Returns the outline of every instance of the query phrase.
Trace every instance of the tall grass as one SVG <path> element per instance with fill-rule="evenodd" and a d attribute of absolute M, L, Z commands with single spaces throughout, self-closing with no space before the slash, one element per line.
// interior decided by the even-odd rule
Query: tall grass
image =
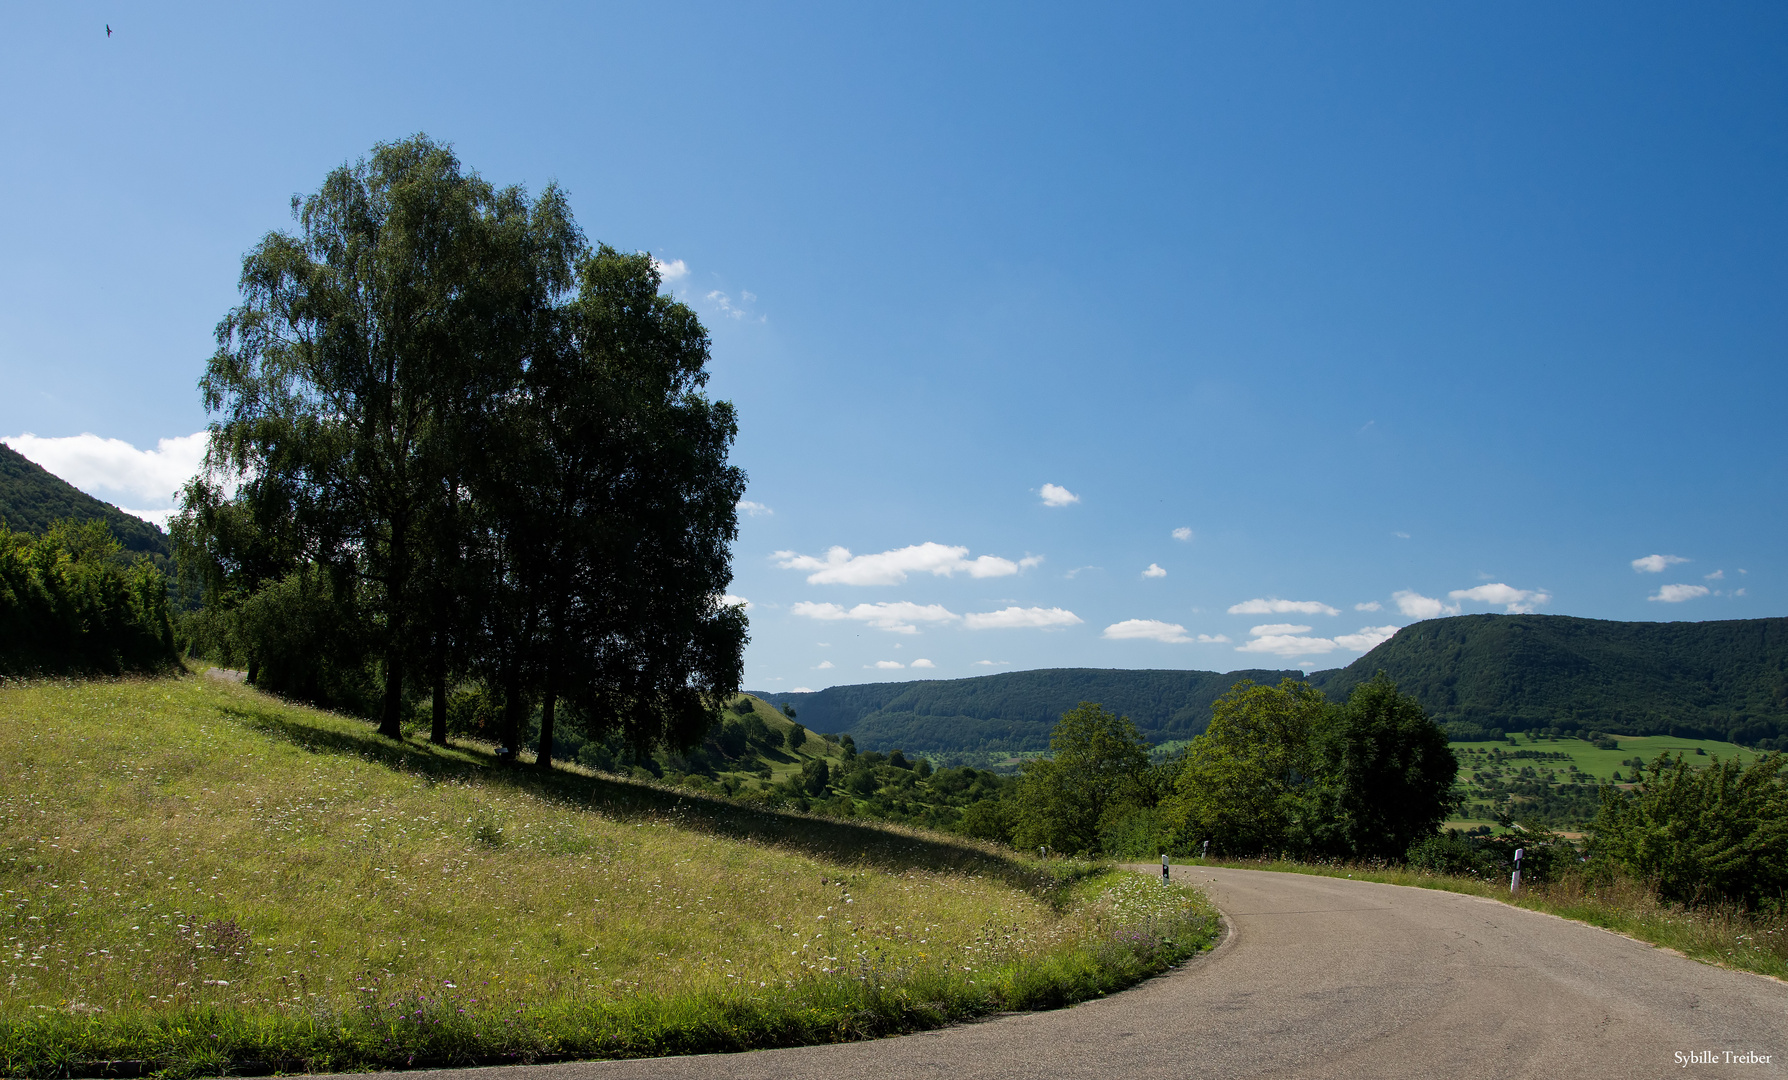
<path fill-rule="evenodd" d="M 1176 963 L 1213 939 L 1215 915 L 1198 896 L 1080 863 L 1026 861 L 973 842 L 748 808 L 682 791 L 565 771 L 497 769 L 480 747 L 385 743 L 359 722 L 280 703 L 236 685 L 185 679 L 9 682 L 0 691 L 0 1074 L 63 1075 L 144 1068 L 188 1075 L 259 1069 L 346 1069 L 722 1050 L 854 1038 L 925 1027 L 992 1010 L 1057 1005 L 1108 991 Z"/>
<path fill-rule="evenodd" d="M 1555 882 L 1525 883 L 1519 893 L 1511 894 L 1507 880 L 1452 876 L 1376 863 L 1306 862 L 1267 857 L 1259 860 L 1210 860 L 1203 864 L 1358 879 L 1482 896 L 1598 926 L 1711 963 L 1788 980 L 1788 913 L 1750 912 L 1731 904 L 1677 905 L 1660 899 L 1655 886 L 1628 878 L 1598 874 L 1582 869 L 1569 869 Z"/>

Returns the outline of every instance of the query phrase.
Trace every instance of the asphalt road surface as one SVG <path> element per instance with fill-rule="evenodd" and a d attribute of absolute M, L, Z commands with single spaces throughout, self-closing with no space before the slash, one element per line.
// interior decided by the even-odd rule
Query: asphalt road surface
<path fill-rule="evenodd" d="M 1435 891 L 1299 875 L 1196 867 L 1174 868 L 1175 879 L 1205 887 L 1225 914 L 1229 933 L 1213 952 L 1132 990 L 1066 1010 L 1008 1016 L 923 1034 L 852 1044 L 724 1055 L 431 1072 L 428 1080 L 836 1080 L 855 1077 L 1002 1080 L 1009 1078 L 1478 1078 L 1788 1077 L 1788 984 L 1702 964 L 1608 932 L 1487 900 Z M 1768 1061 L 1727 1061 L 1728 1052 Z"/>

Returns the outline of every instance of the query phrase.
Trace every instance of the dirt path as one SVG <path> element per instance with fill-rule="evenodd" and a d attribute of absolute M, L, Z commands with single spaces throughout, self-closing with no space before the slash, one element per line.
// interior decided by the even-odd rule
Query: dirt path
<path fill-rule="evenodd" d="M 1258 871 L 1181 867 L 1174 877 L 1205 887 L 1226 915 L 1231 932 L 1213 954 L 1133 990 L 1067 1010 L 1011 1016 L 925 1034 L 854 1044 L 714 1056 L 433 1072 L 429 1080 L 634 1080 L 674 1078 L 745 1080 L 834 1080 L 845 1077 L 1005 1080 L 1009 1078 L 1326 1078 L 1561 1077 L 1573 1080 L 1675 1076 L 1788 1077 L 1788 984 L 1718 969 L 1594 928 L 1472 897 L 1396 886 Z M 1727 1063 L 1727 1052 L 1769 1057 L 1768 1063 Z M 1713 1053 L 1705 1064 L 1679 1054 Z"/>

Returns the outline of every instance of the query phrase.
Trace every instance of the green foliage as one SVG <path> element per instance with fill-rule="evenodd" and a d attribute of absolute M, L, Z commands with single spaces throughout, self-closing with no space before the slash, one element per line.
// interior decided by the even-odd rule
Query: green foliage
<path fill-rule="evenodd" d="M 55 524 L 65 521 L 102 521 L 125 551 L 164 557 L 169 554 L 168 538 L 158 527 L 83 493 L 9 447 L 0 444 L 0 524 L 15 532 L 36 535 L 47 533 Z"/>
<path fill-rule="evenodd" d="M 1108 810 L 1153 802 L 1146 780 L 1149 767 L 1148 744 L 1127 717 L 1118 716 L 1091 702 L 1085 702 L 1063 714 L 1051 738 L 1052 757 L 1027 763 L 1015 789 L 1013 839 L 1021 849 L 1042 845 L 1071 856 L 1098 852 L 1102 850 L 1101 833 Z"/>
<path fill-rule="evenodd" d="M 1305 844 L 1308 838 L 1307 801 L 1319 767 L 1314 742 L 1330 708 L 1320 690 L 1288 677 L 1275 687 L 1259 686 L 1245 680 L 1213 703 L 1210 727 L 1189 746 L 1167 809 L 1182 823 L 1180 832 L 1188 846 L 1199 847 L 1209 839 L 1213 851 L 1243 856 Z"/>
<path fill-rule="evenodd" d="M 1327 717 L 1316 743 L 1317 769 L 1322 781 L 1315 786 L 1307 830 L 1313 849 L 1356 858 L 1399 858 L 1420 839 L 1433 835 L 1456 805 L 1451 791 L 1459 768 L 1444 731 L 1430 719 L 1419 703 L 1382 674 L 1356 687 L 1346 703 Z"/>
<path fill-rule="evenodd" d="M 1720 899 L 1755 907 L 1768 903 L 1780 907 L 1788 896 L 1788 791 L 1782 782 L 1788 756 L 1778 753 L 1757 759 L 1747 767 L 1732 759 L 1699 770 L 1682 759 L 1661 754 L 1646 767 L 1633 792 L 1605 786 L 1594 832 L 1596 861 L 1644 880 L 1653 880 L 1666 899 L 1691 904 Z"/>
<path fill-rule="evenodd" d="M 177 661 L 165 580 L 145 556 L 127 560 L 105 521 L 57 522 L 41 538 L 14 533 L 0 524 L 0 673 L 104 673 L 165 670 Z"/>
<path fill-rule="evenodd" d="M 188 486 L 175 534 L 183 572 L 205 588 L 206 617 L 192 626 L 195 644 L 243 659 L 257 685 L 378 716 L 381 733 L 395 739 L 421 685 L 432 691 L 432 739 L 446 740 L 450 685 L 476 678 L 502 702 L 494 737 L 513 754 L 532 730 L 538 767 L 551 767 L 561 709 L 579 725 L 567 748 L 619 731 L 640 749 L 695 747 L 738 685 L 747 626 L 741 608 L 723 604 L 744 474 L 726 462 L 738 428 L 731 405 L 705 396 L 710 341 L 693 310 L 665 295 L 650 255 L 588 245 L 556 186 L 530 201 L 519 188 L 497 189 L 463 166 L 448 147 L 422 136 L 377 146 L 369 159 L 333 170 L 316 193 L 294 202 L 297 234 L 271 233 L 243 259 L 242 302 L 223 319 L 201 389 L 213 422 L 205 473 Z M 382 684 L 375 700 L 355 685 L 370 679 Z"/>

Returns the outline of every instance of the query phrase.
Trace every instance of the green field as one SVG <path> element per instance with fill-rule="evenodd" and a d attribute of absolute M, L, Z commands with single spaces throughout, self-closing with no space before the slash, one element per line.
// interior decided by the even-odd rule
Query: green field
<path fill-rule="evenodd" d="M 1496 809 L 1505 807 L 1516 820 L 1529 819 L 1558 828 L 1580 829 L 1592 823 L 1599 802 L 1598 785 L 1605 783 L 1631 784 L 1636 760 L 1648 763 L 1662 753 L 1682 755 L 1689 763 L 1703 765 L 1736 757 L 1747 764 L 1758 754 L 1730 743 L 1659 736 L 1637 737 L 1613 735 L 1617 748 L 1607 750 L 1580 738 L 1536 736 L 1523 733 L 1494 741 L 1458 742 L 1450 744 L 1461 765 L 1457 789 L 1467 797 L 1466 810 L 1448 826 L 1467 828 L 1494 823 Z"/>
<path fill-rule="evenodd" d="M 239 685 L 191 676 L 150 680 L 0 682 L 0 938 L 0 1075 L 85 1074 L 98 1061 L 128 1059 L 178 1075 L 620 1056 L 825 1041 L 909 1030 L 997 1009 L 1048 1006 L 1093 996 L 1164 968 L 1208 942 L 1216 924 L 1200 898 L 1078 862 L 1025 860 L 987 846 L 907 830 L 807 817 L 584 771 L 497 767 L 485 745 L 382 741 L 366 723 L 284 703 Z M 1142 946 L 1112 948 L 1120 930 Z"/>

